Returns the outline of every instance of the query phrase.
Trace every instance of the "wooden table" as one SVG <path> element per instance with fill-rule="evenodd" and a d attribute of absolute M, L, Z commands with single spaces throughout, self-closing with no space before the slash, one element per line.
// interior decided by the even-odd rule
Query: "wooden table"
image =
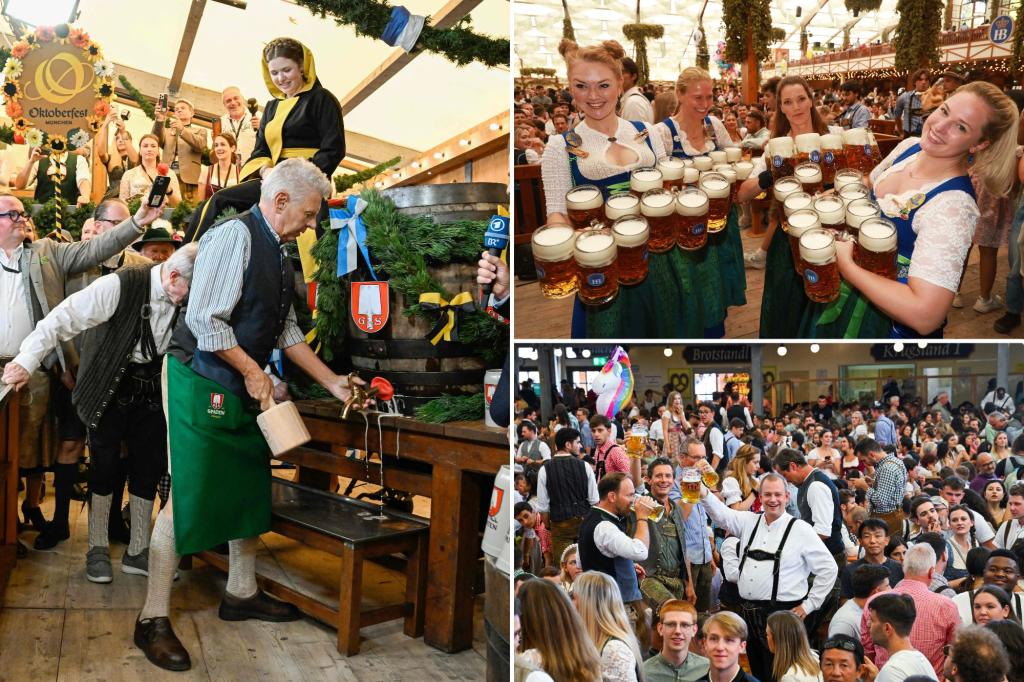
<path fill-rule="evenodd" d="M 3 594 L 11 572 L 16 562 L 17 550 L 18 496 L 17 485 L 18 481 L 19 421 L 19 395 L 12 390 L 0 399 L 0 607 L 3 602 Z"/>
<path fill-rule="evenodd" d="M 380 466 L 359 461 L 346 457 L 350 448 L 381 453 L 384 458 L 384 485 L 431 498 L 426 607 L 425 642 L 448 653 L 467 649 L 472 645 L 475 571 L 480 554 L 481 503 L 489 501 L 495 476 L 501 466 L 509 463 L 510 455 L 506 429 L 487 427 L 482 421 L 429 424 L 405 418 L 384 418 L 380 439 L 375 415 L 371 413 L 368 439 L 364 418 L 357 413 L 342 421 L 339 403 L 300 400 L 297 404 L 312 437 L 312 442 L 278 458 L 300 466 L 300 480 L 309 485 L 313 477 L 302 480 L 307 468 L 380 484 Z"/>

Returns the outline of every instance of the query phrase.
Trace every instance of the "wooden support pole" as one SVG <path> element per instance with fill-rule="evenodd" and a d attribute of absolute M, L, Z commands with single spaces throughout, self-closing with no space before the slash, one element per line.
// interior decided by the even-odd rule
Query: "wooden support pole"
<path fill-rule="evenodd" d="M 752 28 L 748 27 L 745 38 L 746 44 L 746 57 L 741 67 L 742 87 L 742 99 L 747 105 L 756 104 L 758 100 L 759 82 L 759 66 L 753 44 Z"/>
<path fill-rule="evenodd" d="M 177 57 L 168 86 L 168 91 L 173 94 L 177 94 L 183 80 L 184 72 L 186 68 L 207 0 L 192 0 L 186 24 L 183 33 Z"/>

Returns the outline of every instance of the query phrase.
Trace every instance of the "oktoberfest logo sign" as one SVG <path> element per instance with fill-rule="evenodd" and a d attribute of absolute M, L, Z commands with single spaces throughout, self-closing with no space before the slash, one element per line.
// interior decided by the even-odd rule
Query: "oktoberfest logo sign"
<path fill-rule="evenodd" d="M 351 314 L 354 322 L 359 329 L 367 333 L 376 333 L 387 323 L 389 316 L 389 286 L 387 282 L 373 281 L 375 282 L 351 282 Z"/>
<path fill-rule="evenodd" d="M 115 98 L 113 65 L 103 58 L 101 50 L 82 29 L 65 24 L 44 26 L 24 35 L 11 48 L 11 54 L 3 67 L 4 79 L 2 88 L 6 113 L 13 120 L 14 142 L 40 146 L 57 153 L 86 146 L 92 134 L 97 131 L 110 110 L 110 104 Z"/>

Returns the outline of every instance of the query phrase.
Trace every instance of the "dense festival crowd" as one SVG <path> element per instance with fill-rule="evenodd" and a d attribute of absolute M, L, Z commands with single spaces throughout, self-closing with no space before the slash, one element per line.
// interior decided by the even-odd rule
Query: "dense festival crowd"
<path fill-rule="evenodd" d="M 532 381 L 523 382 L 517 396 L 515 607 L 517 680 L 759 680 L 763 682 L 948 680 L 952 682 L 1013 682 L 1024 679 L 1024 630 L 1021 626 L 1024 544 L 1024 385 L 1011 392 L 991 381 L 985 394 L 953 406 L 946 391 L 926 400 L 911 382 L 888 381 L 873 399 L 844 402 L 829 393 L 809 402 L 756 409 L 733 384 L 706 402 L 688 403 L 671 385 L 636 396 L 611 420 L 595 413 L 595 394 L 566 382 L 552 393 L 553 414 L 542 416 Z"/>

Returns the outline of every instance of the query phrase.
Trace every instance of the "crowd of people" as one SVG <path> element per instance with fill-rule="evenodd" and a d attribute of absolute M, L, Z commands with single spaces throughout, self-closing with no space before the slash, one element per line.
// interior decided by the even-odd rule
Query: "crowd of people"
<path fill-rule="evenodd" d="M 985 394 L 954 406 L 947 391 L 925 400 L 911 384 L 888 380 L 877 397 L 843 402 L 831 393 L 773 411 L 751 405 L 739 385 L 727 385 L 710 400 L 691 404 L 671 385 L 633 397 L 613 419 L 594 414 L 596 394 L 566 382 L 552 390 L 552 415 L 542 415 L 532 381 L 522 382 L 517 395 L 515 473 L 515 604 L 517 680 L 637 680 L 886 681 L 1013 682 L 1024 679 L 1024 604 L 1024 385 L 1011 392 L 991 381 Z M 635 451 L 634 435 L 642 437 L 643 450 Z"/>
<path fill-rule="evenodd" d="M 993 324 L 994 331 L 1008 334 L 1019 327 L 1024 297 L 1020 268 L 1020 184 L 1024 176 L 1024 126 L 1020 121 L 1024 91 L 969 79 L 958 70 L 912 72 L 905 87 L 881 91 L 867 82 L 852 80 L 815 90 L 802 76 L 773 77 L 760 83 L 758 102 L 744 102 L 735 86 L 715 82 L 706 70 L 686 67 L 674 84 L 638 86 L 639 68 L 615 40 L 583 47 L 565 39 L 559 48 L 567 63 L 567 83 L 523 85 L 515 91 L 515 163 L 541 165 L 548 224 L 568 224 L 565 194 L 575 186 L 596 185 L 606 198 L 623 188 L 633 169 L 650 167 L 669 156 L 691 161 L 734 146 L 752 151 L 756 162 L 747 180 L 739 179 L 726 229 L 696 253 L 680 249 L 650 254 L 648 278 L 637 284 L 624 282 L 612 303 L 575 302 L 572 329 L 573 338 L 710 338 L 723 336 L 728 307 L 746 304 L 746 269 L 765 269 L 759 329 L 761 338 L 912 337 L 940 336 L 950 309 L 963 306 L 959 293 L 972 247 L 979 248 L 979 294 L 972 307 L 980 314 L 1005 310 Z M 852 292 L 843 298 L 843 315 L 823 315 L 824 305 L 807 297 L 790 251 L 780 202 L 772 196 L 773 167 L 766 150 L 768 139 L 833 134 L 870 125 L 877 120 L 890 121 L 900 139 L 886 158 L 875 158 L 862 180 L 878 215 L 895 223 L 898 237 L 897 279 L 888 279 L 854 263 L 852 240 L 836 239 L 839 275 Z M 752 224 L 755 213 L 767 227 L 757 247 L 743 254 L 739 232 Z M 995 293 L 998 250 L 1007 246 L 1009 265 L 1005 299 Z M 715 268 L 699 269 L 703 262 L 714 262 Z M 867 307 L 867 316 L 850 313 Z"/>

